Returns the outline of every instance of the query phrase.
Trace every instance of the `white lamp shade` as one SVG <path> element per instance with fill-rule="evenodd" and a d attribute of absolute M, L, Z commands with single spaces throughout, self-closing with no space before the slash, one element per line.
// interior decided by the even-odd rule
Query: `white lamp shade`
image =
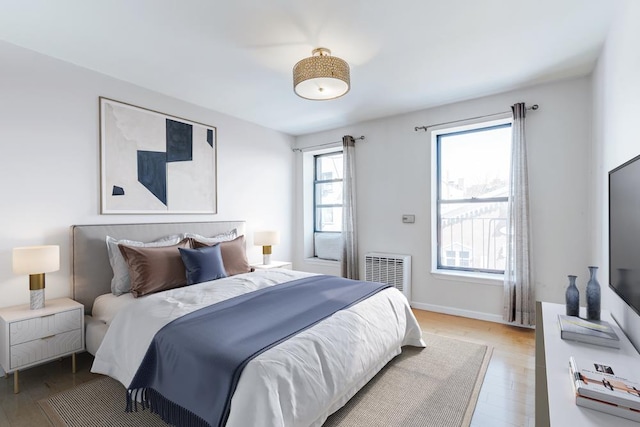
<path fill-rule="evenodd" d="M 323 77 L 316 78 L 312 78 L 302 81 L 295 88 L 295 92 L 302 98 L 313 100 L 327 100 L 337 98 L 347 93 L 349 89 L 348 83 L 337 78 Z"/>
<path fill-rule="evenodd" d="M 56 245 L 47 245 L 43 246 L 21 247 L 13 248 L 13 272 L 18 275 L 47 273 L 59 270 L 60 266 L 60 248 Z"/>
<path fill-rule="evenodd" d="M 254 245 L 259 246 L 269 246 L 276 245 L 280 243 L 280 235 L 278 231 L 256 231 L 254 234 Z"/>

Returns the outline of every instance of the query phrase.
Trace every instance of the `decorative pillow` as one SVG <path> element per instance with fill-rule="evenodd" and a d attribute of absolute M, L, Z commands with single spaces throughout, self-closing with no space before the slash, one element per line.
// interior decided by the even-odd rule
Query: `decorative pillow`
<path fill-rule="evenodd" d="M 127 263 L 123 257 L 118 246 L 120 244 L 135 247 L 157 247 L 174 245 L 182 240 L 182 236 L 178 235 L 172 235 L 160 239 L 153 242 L 147 243 L 125 239 L 118 240 L 110 236 L 106 236 L 106 242 L 110 264 L 113 271 L 113 277 L 111 283 L 111 292 L 115 295 L 120 295 L 130 291 L 131 285 Z"/>
<path fill-rule="evenodd" d="M 231 241 L 237 237 L 237 229 L 233 229 L 229 231 L 224 233 L 223 233 L 210 237 L 201 236 L 201 235 L 193 233 L 184 233 L 184 238 L 190 238 L 202 243 L 209 245 L 211 245 L 225 241 Z"/>
<path fill-rule="evenodd" d="M 186 275 L 185 268 L 180 255 L 179 248 L 190 248 L 190 239 L 184 239 L 175 245 L 160 247 L 138 247 L 119 245 L 120 250 L 128 265 L 131 282 L 131 292 L 133 296 L 137 297 L 186 285 Z"/>
<path fill-rule="evenodd" d="M 222 258 L 220 244 L 195 249 L 179 248 L 180 255 L 185 266 L 186 272 L 187 285 L 189 285 L 227 277 Z"/>
<path fill-rule="evenodd" d="M 245 236 L 241 235 L 233 240 L 219 243 L 220 248 L 225 271 L 229 277 L 238 274 L 250 272 L 251 268 L 246 257 L 246 247 Z M 206 246 L 210 246 L 192 239 L 192 246 L 195 248 L 200 248 Z"/>
<path fill-rule="evenodd" d="M 315 253 L 317 258 L 321 259 L 334 260 L 338 261 L 341 259 L 342 255 L 343 246 L 341 233 L 328 233 L 314 233 L 314 239 Z"/>

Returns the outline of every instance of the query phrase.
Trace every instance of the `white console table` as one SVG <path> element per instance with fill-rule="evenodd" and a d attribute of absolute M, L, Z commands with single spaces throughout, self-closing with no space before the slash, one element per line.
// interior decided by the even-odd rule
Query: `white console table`
<path fill-rule="evenodd" d="M 535 413 L 536 427 L 558 427 L 575 426 L 586 427 L 593 426 L 640 427 L 640 423 L 635 422 L 594 410 L 575 405 L 575 396 L 570 381 L 568 370 L 568 362 L 570 355 L 595 359 L 614 364 L 621 355 L 636 357 L 638 361 L 636 372 L 640 373 L 640 356 L 631 343 L 614 321 L 609 312 L 602 310 L 601 319 L 610 322 L 621 340 L 621 349 L 616 349 L 571 341 L 561 339 L 557 315 L 565 313 L 565 305 L 537 301 L 536 352 L 536 404 Z M 581 308 L 581 316 L 586 316 L 585 308 Z"/>

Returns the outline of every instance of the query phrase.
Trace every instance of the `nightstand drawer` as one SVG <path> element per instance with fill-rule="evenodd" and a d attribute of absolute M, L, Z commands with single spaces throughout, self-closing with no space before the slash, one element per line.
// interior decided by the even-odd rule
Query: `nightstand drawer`
<path fill-rule="evenodd" d="M 13 322 L 9 326 L 10 342 L 12 346 L 41 338 L 66 332 L 82 328 L 82 310 L 76 309 L 53 314 L 47 316 L 39 317 Z"/>
<path fill-rule="evenodd" d="M 82 329 L 75 330 L 41 338 L 20 344 L 11 346 L 10 353 L 10 369 L 18 369 L 23 366 L 55 357 L 59 355 L 68 354 L 75 351 L 80 351 L 82 348 Z"/>

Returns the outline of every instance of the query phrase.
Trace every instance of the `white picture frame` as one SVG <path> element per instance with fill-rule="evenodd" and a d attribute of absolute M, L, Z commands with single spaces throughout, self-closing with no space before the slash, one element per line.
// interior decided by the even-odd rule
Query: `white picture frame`
<path fill-rule="evenodd" d="M 99 96 L 101 171 L 101 214 L 217 214 L 217 127 L 188 120 Z"/>

